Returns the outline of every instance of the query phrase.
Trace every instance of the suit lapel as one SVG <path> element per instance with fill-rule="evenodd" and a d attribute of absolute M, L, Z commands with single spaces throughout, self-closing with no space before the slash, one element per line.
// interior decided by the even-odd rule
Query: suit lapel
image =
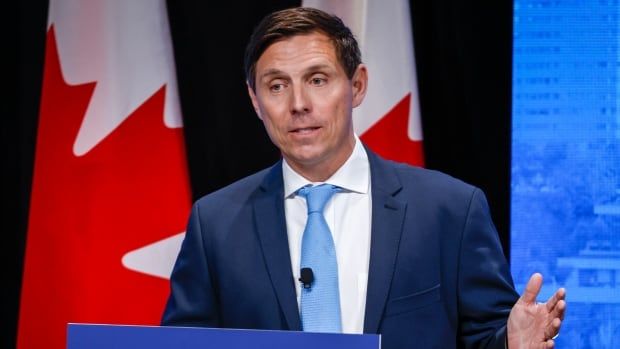
<path fill-rule="evenodd" d="M 376 333 L 379 328 L 381 319 L 386 303 L 395 267 L 397 254 L 400 241 L 407 204 L 395 198 L 396 194 L 401 190 L 402 186 L 392 166 L 388 166 L 386 161 L 381 159 L 367 148 L 371 171 L 372 191 L 372 218 L 370 258 L 364 328 L 364 333 Z"/>
<path fill-rule="evenodd" d="M 290 330 L 301 330 L 301 325 L 295 290 L 295 285 L 291 268 L 291 262 L 289 250 L 284 209 L 283 181 L 282 176 L 281 161 L 271 169 L 263 182 L 253 203 L 254 211 L 254 219 L 267 268 L 277 297 L 288 326 Z"/>

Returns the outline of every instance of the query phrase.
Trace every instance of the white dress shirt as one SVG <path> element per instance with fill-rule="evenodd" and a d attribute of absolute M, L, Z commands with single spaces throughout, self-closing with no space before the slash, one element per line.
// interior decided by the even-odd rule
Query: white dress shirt
<path fill-rule="evenodd" d="M 324 215 L 333 237 L 336 249 L 337 258 L 342 327 L 344 333 L 363 333 L 363 328 L 369 265 L 371 222 L 371 192 L 370 169 L 367 153 L 356 135 L 354 150 L 346 162 L 325 182 L 343 188 L 343 190 L 335 194 L 325 207 Z M 298 280 L 300 276 L 300 261 L 302 237 L 307 218 L 307 208 L 305 198 L 295 194 L 297 190 L 308 184 L 318 185 L 323 183 L 313 183 L 294 171 L 284 159 L 283 172 L 286 222 L 293 275 L 295 279 L 297 299 L 299 305 L 301 284 Z"/>

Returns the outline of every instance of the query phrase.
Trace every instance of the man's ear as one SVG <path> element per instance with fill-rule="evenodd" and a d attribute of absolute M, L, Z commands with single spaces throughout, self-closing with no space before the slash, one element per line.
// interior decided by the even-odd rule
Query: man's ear
<path fill-rule="evenodd" d="M 255 92 L 248 82 L 246 80 L 246 84 L 251 101 L 256 114 L 257 114 L 258 118 L 262 120 L 262 116 L 260 110 L 257 97 Z"/>
<path fill-rule="evenodd" d="M 351 80 L 352 84 L 352 90 L 353 94 L 352 99 L 352 107 L 354 108 L 360 105 L 364 99 L 367 91 L 368 81 L 368 75 L 367 68 L 364 64 L 360 64 L 357 68 Z"/>

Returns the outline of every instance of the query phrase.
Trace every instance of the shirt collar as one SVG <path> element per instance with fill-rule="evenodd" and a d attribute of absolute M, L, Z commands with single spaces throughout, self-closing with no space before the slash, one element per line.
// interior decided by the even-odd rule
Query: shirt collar
<path fill-rule="evenodd" d="M 324 182 L 316 183 L 310 181 L 299 174 L 292 169 L 284 158 L 282 164 L 284 187 L 284 194 L 285 198 L 291 197 L 301 188 L 309 184 L 315 185 L 325 183 L 335 185 L 348 191 L 367 194 L 369 190 L 369 163 L 367 154 L 362 144 L 357 135 L 355 135 L 355 145 L 352 153 L 344 164 L 329 178 Z"/>

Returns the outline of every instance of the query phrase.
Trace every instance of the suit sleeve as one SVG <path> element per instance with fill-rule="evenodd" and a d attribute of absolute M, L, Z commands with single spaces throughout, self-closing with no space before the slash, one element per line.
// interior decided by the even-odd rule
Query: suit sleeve
<path fill-rule="evenodd" d="M 216 296 L 213 286 L 212 275 L 209 269 L 208 258 L 205 247 L 205 238 L 202 227 L 198 203 L 193 206 L 184 240 L 173 270 L 170 282 L 171 292 L 161 321 L 161 325 L 184 326 L 219 327 L 219 315 Z"/>
<path fill-rule="evenodd" d="M 465 224 L 463 229 L 459 260 L 458 290 L 460 326 L 459 330 L 461 341 L 465 348 L 483 348 L 504 349 L 506 341 L 506 324 L 511 308 L 518 299 L 518 295 L 514 289 L 509 266 L 504 256 L 497 232 L 492 222 L 488 205 L 483 193 L 479 189 L 475 189 L 472 195 Z"/>

